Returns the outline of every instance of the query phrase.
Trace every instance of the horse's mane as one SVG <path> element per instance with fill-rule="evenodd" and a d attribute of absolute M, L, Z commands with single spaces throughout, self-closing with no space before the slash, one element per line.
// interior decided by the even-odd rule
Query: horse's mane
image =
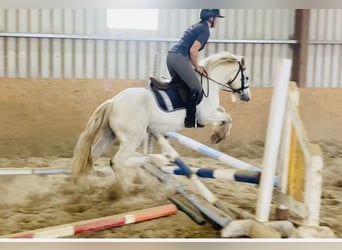
<path fill-rule="evenodd" d="M 221 64 L 229 62 L 242 61 L 240 60 L 244 57 L 236 55 L 235 55 L 225 51 L 220 53 L 214 54 L 206 58 L 201 61 L 202 66 L 203 66 L 207 69 L 209 69 Z"/>

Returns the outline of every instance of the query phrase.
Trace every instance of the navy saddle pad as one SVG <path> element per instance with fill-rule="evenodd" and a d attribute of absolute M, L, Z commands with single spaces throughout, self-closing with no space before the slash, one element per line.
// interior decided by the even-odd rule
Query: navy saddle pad
<path fill-rule="evenodd" d="M 181 97 L 181 96 L 175 88 L 171 87 L 164 90 L 158 89 L 150 83 L 150 87 L 158 105 L 163 111 L 168 112 L 172 112 L 180 109 L 184 109 L 185 108 L 185 104 Z"/>

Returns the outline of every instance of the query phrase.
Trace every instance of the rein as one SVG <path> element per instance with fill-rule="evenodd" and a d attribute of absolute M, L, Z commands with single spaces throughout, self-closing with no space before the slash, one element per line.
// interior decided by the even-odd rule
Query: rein
<path fill-rule="evenodd" d="M 230 80 L 225 83 L 221 83 L 212 78 L 207 75 L 201 74 L 201 84 L 203 87 L 203 78 L 204 76 L 207 80 L 207 93 L 206 93 L 203 91 L 204 96 L 207 97 L 209 96 L 209 80 L 213 81 L 214 82 L 219 85 L 224 87 L 223 91 L 233 92 L 234 93 L 242 91 L 249 88 L 249 86 L 245 86 L 245 79 L 248 80 L 248 76 L 247 78 L 245 78 L 244 71 L 246 68 L 245 69 L 239 61 L 238 60 L 239 68 L 239 69 L 235 75 L 232 80 Z M 240 79 L 241 83 L 241 87 L 237 89 L 235 89 L 231 86 L 234 81 L 235 81 L 239 74 L 240 73 L 241 73 L 241 77 Z"/>

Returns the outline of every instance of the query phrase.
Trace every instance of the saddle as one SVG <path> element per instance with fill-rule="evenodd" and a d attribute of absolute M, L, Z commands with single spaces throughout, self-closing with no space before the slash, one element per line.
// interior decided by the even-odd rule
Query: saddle
<path fill-rule="evenodd" d="M 189 89 L 186 85 L 181 82 L 177 82 L 173 79 L 169 79 L 164 81 L 158 79 L 154 77 L 149 77 L 150 81 L 150 88 L 156 100 L 157 105 L 165 112 L 172 112 L 181 109 L 185 109 L 186 100 L 188 95 Z M 197 103 L 197 104 L 202 100 L 203 96 L 203 91 Z M 197 127 L 204 127 L 204 125 L 197 123 Z"/>
<path fill-rule="evenodd" d="M 189 92 L 189 88 L 179 79 L 167 79 L 164 81 L 158 79 L 154 77 L 149 77 L 150 81 L 150 87 L 155 97 L 160 108 L 168 112 L 174 111 L 180 109 L 184 109 L 187 99 Z M 197 104 L 202 100 L 203 96 L 203 91 L 197 103 Z"/>
<path fill-rule="evenodd" d="M 176 83 L 172 79 L 168 79 L 164 81 L 162 81 L 154 77 L 150 77 L 150 88 L 155 98 L 158 105 L 162 110 L 166 112 L 170 112 L 185 108 L 186 99 L 188 94 L 188 90 L 185 84 L 180 83 Z"/>
<path fill-rule="evenodd" d="M 149 77 L 149 78 L 151 82 L 151 87 L 152 85 L 156 88 L 161 90 L 165 90 L 171 87 L 168 85 L 171 83 L 171 79 L 169 80 L 167 80 L 163 81 L 158 79 L 154 77 Z"/>

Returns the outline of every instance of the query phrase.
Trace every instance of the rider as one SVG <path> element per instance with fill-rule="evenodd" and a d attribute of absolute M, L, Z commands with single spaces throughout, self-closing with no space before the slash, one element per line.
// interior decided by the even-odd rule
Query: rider
<path fill-rule="evenodd" d="M 204 48 L 209 38 L 210 34 L 209 28 L 215 28 L 219 18 L 223 18 L 219 9 L 201 9 L 200 14 L 200 21 L 197 23 L 189 27 L 184 33 L 182 37 L 169 51 L 167 57 L 167 64 L 168 70 L 172 79 L 179 79 L 187 85 L 189 92 L 185 106 L 186 108 L 186 117 L 184 123 L 185 127 L 189 128 L 197 126 L 196 117 L 196 108 L 199 98 L 202 93 L 202 87 L 196 74 L 195 71 L 201 74 L 206 74 L 205 69 L 199 65 L 198 58 L 198 52 Z"/>

